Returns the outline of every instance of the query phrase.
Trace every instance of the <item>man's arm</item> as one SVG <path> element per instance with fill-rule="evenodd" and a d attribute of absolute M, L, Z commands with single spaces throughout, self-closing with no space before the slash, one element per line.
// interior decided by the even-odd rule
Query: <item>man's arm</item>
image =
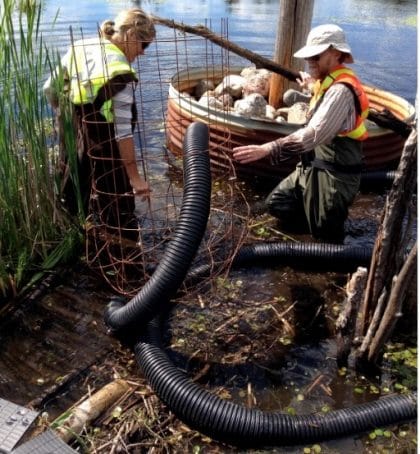
<path fill-rule="evenodd" d="M 341 132 L 353 129 L 356 122 L 356 109 L 354 103 L 354 97 L 350 88 L 342 84 L 334 84 L 325 94 L 321 103 L 306 126 L 291 134 L 285 137 L 269 143 L 270 155 L 274 164 L 278 163 L 281 158 L 282 152 L 303 153 L 313 150 L 316 146 L 329 143 Z"/>
<path fill-rule="evenodd" d="M 249 145 L 235 148 L 233 155 L 234 159 L 241 163 L 245 164 L 270 156 L 271 160 L 273 164 L 280 164 L 286 153 L 304 153 L 312 150 L 319 145 L 329 143 L 339 132 L 353 129 L 356 119 L 356 111 L 354 103 L 354 98 L 350 88 L 342 84 L 335 84 L 326 92 L 320 105 L 310 120 L 308 125 L 285 137 L 260 145 Z"/>

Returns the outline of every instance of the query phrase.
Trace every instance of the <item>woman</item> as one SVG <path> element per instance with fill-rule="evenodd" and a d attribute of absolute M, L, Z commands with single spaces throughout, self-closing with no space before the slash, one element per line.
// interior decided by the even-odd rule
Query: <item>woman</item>
<path fill-rule="evenodd" d="M 152 20 L 142 9 L 130 9 L 121 12 L 114 20 L 107 20 L 100 26 L 100 37 L 79 40 L 73 43 L 61 61 L 60 65 L 44 85 L 44 91 L 52 106 L 57 109 L 58 116 L 63 103 L 63 97 L 71 102 L 74 117 L 73 122 L 77 131 L 78 177 L 84 212 L 89 210 L 97 223 L 119 228 L 136 228 L 133 212 L 135 208 L 135 194 L 146 198 L 150 192 L 148 184 L 139 174 L 136 162 L 133 135 L 137 115 L 134 97 L 137 78 L 131 63 L 141 55 L 156 35 L 155 28 Z M 64 191 L 64 198 L 70 211 L 77 212 L 77 204 L 73 183 L 67 178 Z M 66 153 L 63 160 L 65 174 L 68 174 L 69 157 Z"/>

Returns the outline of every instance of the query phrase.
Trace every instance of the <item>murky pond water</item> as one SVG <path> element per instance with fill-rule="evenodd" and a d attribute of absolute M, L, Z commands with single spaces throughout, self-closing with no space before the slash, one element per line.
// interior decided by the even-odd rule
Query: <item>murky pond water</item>
<path fill-rule="evenodd" d="M 372 378 L 356 377 L 338 368 L 335 360 L 334 321 L 344 297 L 343 288 L 349 274 L 331 270 L 305 271 L 280 266 L 234 270 L 227 278 L 213 282 L 212 297 L 182 298 L 172 314 L 169 341 L 174 361 L 204 385 L 213 388 L 223 387 L 234 400 L 266 409 L 291 408 L 302 413 L 349 406 L 376 398 L 377 394 L 369 389 L 391 386 L 396 377 L 389 374 Z M 0 325 L 0 396 L 24 405 L 32 402 L 55 413 L 64 410 L 73 396 L 68 390 L 82 391 L 85 375 L 108 355 L 119 348 L 117 341 L 107 335 L 103 322 L 103 310 L 113 292 L 100 283 L 100 277 L 76 278 L 20 308 L 5 322 Z M 341 2 L 325 0 L 315 2 L 313 24 L 335 22 L 346 30 L 356 58 L 355 68 L 363 80 L 414 102 L 417 81 L 415 1 L 348 0 Z M 205 2 L 169 1 L 143 2 L 140 6 L 154 14 L 195 25 L 209 19 L 216 30 L 224 18 L 229 19 L 229 39 L 270 58 L 273 51 L 277 22 L 278 0 L 243 0 L 236 2 L 209 1 Z M 170 31 L 159 27 L 158 36 L 161 61 L 153 52 L 153 45 L 139 65 L 148 70 L 141 86 L 144 129 L 139 140 L 151 152 L 151 180 L 156 196 L 171 188 L 173 206 L 179 204 L 181 188 L 179 169 L 173 168 L 167 160 L 160 159 L 165 141 L 163 123 L 168 81 L 182 60 L 176 58 Z M 98 22 L 115 15 L 121 8 L 141 4 L 126 1 L 102 2 L 97 1 L 45 2 L 44 31 L 51 29 L 46 40 L 63 51 L 69 43 L 68 26 L 83 27 L 85 32 L 95 31 Z M 352 207 L 346 227 L 346 244 L 368 247 L 373 245 L 384 202 L 384 194 L 361 193 Z M 274 221 L 254 213 L 258 229 L 250 230 L 255 240 L 282 238 Z M 331 452 L 363 452 L 362 440 L 350 438 L 325 444 Z M 252 210 L 265 197 L 267 190 L 244 181 L 243 188 Z M 168 205 L 168 198 L 154 197 L 158 208 Z M 60 401 L 45 401 L 52 389 L 54 396 L 68 396 Z M 291 240 L 311 241 L 310 237 L 296 235 Z M 354 393 L 355 383 L 364 391 L 360 394 Z M 61 9 L 56 24 L 52 25 L 57 9 Z M 249 30 L 255 30 L 255 36 L 249 37 Z"/>

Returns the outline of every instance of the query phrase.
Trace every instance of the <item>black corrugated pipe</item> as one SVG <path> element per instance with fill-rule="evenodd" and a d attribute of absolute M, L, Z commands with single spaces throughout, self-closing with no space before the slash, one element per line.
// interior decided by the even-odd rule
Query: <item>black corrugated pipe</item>
<path fill-rule="evenodd" d="M 361 173 L 361 179 L 360 186 L 361 190 L 375 190 L 376 192 L 380 192 L 386 189 L 390 188 L 397 174 L 397 170 L 376 170 L 374 171 L 366 171 Z"/>
<path fill-rule="evenodd" d="M 414 418 L 416 414 L 416 395 L 404 396 L 388 396 L 377 401 L 320 415 L 293 416 L 286 414 L 250 409 L 219 398 L 196 385 L 184 374 L 172 364 L 160 346 L 160 333 L 158 321 L 152 319 L 177 290 L 185 276 L 203 235 L 209 210 L 210 192 L 210 173 L 207 153 L 206 157 L 207 181 L 199 181 L 199 185 L 207 188 L 197 199 L 184 202 L 189 206 L 188 216 L 180 216 L 181 227 L 175 231 L 178 247 L 169 245 L 165 256 L 150 280 L 134 299 L 128 303 L 128 309 L 122 308 L 120 301 L 110 308 L 107 318 L 112 329 L 118 329 L 139 321 L 143 323 L 147 320 L 148 334 L 140 333 L 141 337 L 153 339 L 137 341 L 134 349 L 138 363 L 157 394 L 180 419 L 200 431 L 218 440 L 245 446 L 262 446 L 283 445 L 334 438 L 347 434 L 356 433 L 376 427 Z M 194 123 L 189 129 L 184 147 L 188 154 L 197 146 L 207 149 L 208 129 Z M 279 254 L 276 246 L 268 245 L 244 249 L 241 253 L 243 262 L 252 261 L 258 253 Z M 185 186 L 189 186 L 190 166 L 194 167 L 203 154 L 201 150 L 192 157 L 184 156 L 185 176 Z M 331 251 L 330 246 L 306 246 L 318 255 L 321 251 Z M 197 212 L 205 213 L 200 222 L 195 222 L 193 228 L 189 228 L 191 220 L 197 216 Z M 193 192 L 197 190 L 196 185 L 191 184 Z M 336 252 L 336 245 L 331 245 Z"/>
<path fill-rule="evenodd" d="M 184 184 L 182 204 L 179 217 L 173 236 L 166 249 L 162 259 L 151 277 L 138 294 L 125 304 L 121 298 L 114 298 L 107 307 L 105 315 L 105 323 L 113 332 L 139 324 L 144 326 L 158 314 L 167 302 L 175 295 L 182 283 L 204 235 L 210 210 L 211 178 L 208 148 L 209 134 L 207 124 L 194 122 L 187 129 L 184 141 Z"/>
<path fill-rule="evenodd" d="M 372 249 L 365 247 L 357 247 L 345 245 L 322 243 L 278 242 L 280 243 L 259 243 L 250 245 L 246 245 L 241 248 L 234 260 L 234 265 L 274 258 L 276 262 L 287 263 L 295 262 L 299 263 L 302 259 L 311 263 L 324 264 L 331 266 L 331 262 L 343 264 L 348 268 L 358 266 L 364 266 L 369 264 L 371 259 Z"/>
<path fill-rule="evenodd" d="M 376 183 L 379 184 L 388 184 L 393 182 L 397 174 L 397 170 L 375 170 L 373 171 L 366 171 L 361 173 L 361 183 L 367 184 L 371 183 L 372 184 Z"/>
<path fill-rule="evenodd" d="M 331 263 L 334 263 L 334 270 L 344 269 L 348 271 L 355 269 L 359 266 L 368 266 L 371 260 L 372 248 L 366 247 L 358 247 L 345 245 L 322 243 L 278 242 L 266 242 L 242 246 L 239 250 L 232 263 L 233 266 L 245 265 L 250 263 L 258 265 L 260 261 L 265 265 L 274 263 L 276 264 L 291 265 L 303 268 L 313 267 L 315 265 L 318 267 L 327 267 L 331 270 Z M 207 264 L 203 264 L 196 267 L 189 271 L 187 279 L 193 281 L 210 275 L 211 270 L 211 266 Z"/>
<path fill-rule="evenodd" d="M 220 398 L 197 385 L 173 364 L 160 346 L 160 323 L 156 319 L 148 324 L 147 341 L 137 341 L 134 350 L 137 361 L 145 376 L 158 396 L 178 418 L 200 432 L 216 440 L 238 446 L 255 447 L 281 446 L 333 439 L 416 418 L 417 410 L 417 394 L 397 395 L 383 397 L 375 401 L 354 406 L 349 408 L 330 411 L 326 414 L 294 415 L 277 412 L 266 412 L 258 409 L 248 408 Z"/>

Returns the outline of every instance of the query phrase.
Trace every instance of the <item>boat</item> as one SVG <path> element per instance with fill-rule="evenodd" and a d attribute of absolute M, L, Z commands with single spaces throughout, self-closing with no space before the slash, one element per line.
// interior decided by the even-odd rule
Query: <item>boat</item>
<path fill-rule="evenodd" d="M 265 118 L 246 118 L 227 110 L 221 110 L 200 104 L 193 95 L 196 86 L 202 79 L 209 79 L 217 84 L 227 74 L 239 74 L 244 67 L 221 67 L 203 68 L 198 67 L 179 71 L 171 79 L 168 96 L 166 124 L 166 140 L 168 149 L 177 157 L 182 156 L 183 139 L 187 128 L 191 123 L 197 121 L 206 123 L 209 127 L 209 150 L 212 170 L 230 172 L 233 166 L 238 177 L 250 177 L 277 178 L 286 176 L 293 170 L 297 162 L 297 158 L 286 160 L 280 165 L 272 165 L 268 158 L 256 161 L 250 165 L 242 165 L 232 160 L 232 149 L 237 146 L 252 144 L 261 144 L 287 135 L 299 129 L 302 125 L 286 122 L 279 123 Z M 368 120 L 367 125 L 369 137 L 363 144 L 364 162 L 364 169 L 371 172 L 396 169 L 406 139 L 392 130 L 381 127 Z M 370 109 L 376 112 L 389 111 L 398 119 L 408 123 L 414 119 L 415 109 L 409 102 L 396 95 L 369 85 L 363 85 L 370 102 Z"/>

